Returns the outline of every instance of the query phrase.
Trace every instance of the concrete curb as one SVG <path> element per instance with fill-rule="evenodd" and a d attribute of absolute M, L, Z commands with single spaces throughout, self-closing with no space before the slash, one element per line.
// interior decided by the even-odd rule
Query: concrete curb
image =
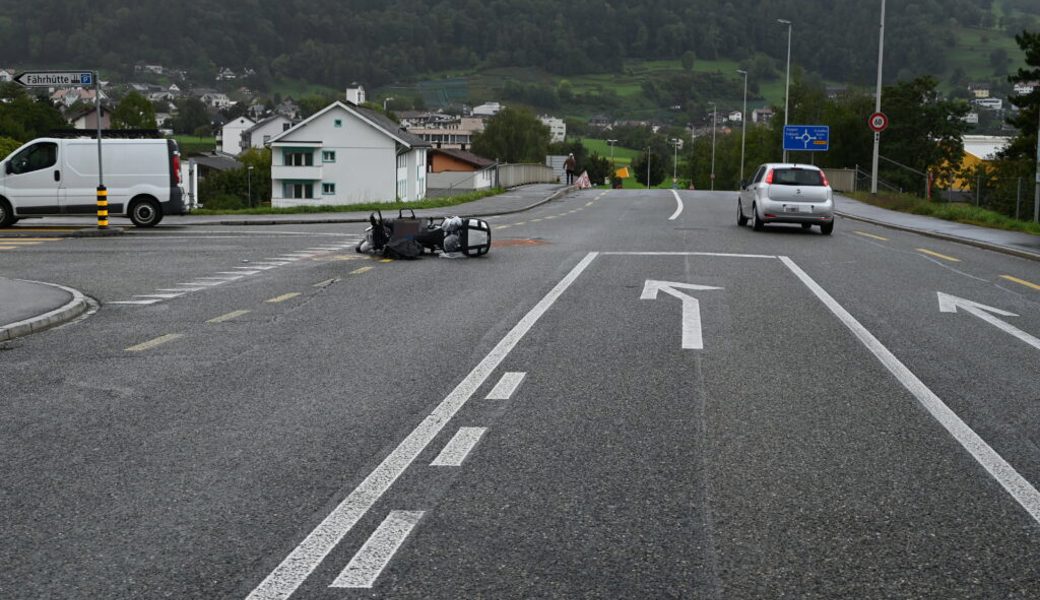
<path fill-rule="evenodd" d="M 337 224 L 368 223 L 368 217 L 362 218 L 297 219 L 257 220 L 227 220 L 192 224 L 192 226 L 241 226 L 290 225 Z M 527 206 L 517 209 L 476 213 L 461 213 L 468 217 L 480 217 L 503 216 L 527 211 L 538 207 L 555 200 L 577 189 L 573 186 L 569 186 L 560 189 L 544 199 Z M 447 209 L 456 207 L 443 207 Z"/>
<path fill-rule="evenodd" d="M 1005 246 L 953 235 L 906 226 L 894 224 L 851 214 L 836 210 L 835 213 L 843 217 L 891 229 L 913 233 L 941 240 L 950 241 L 1014 256 L 1030 260 L 1040 261 L 1040 254 Z"/>
<path fill-rule="evenodd" d="M 70 321 L 80 316 L 89 309 L 89 305 L 85 296 L 77 290 L 60 285 L 43 282 L 27 280 L 22 281 L 59 288 L 73 295 L 72 300 L 63 306 L 47 313 L 28 319 L 0 327 L 0 342 L 7 341 L 45 330 Z"/>

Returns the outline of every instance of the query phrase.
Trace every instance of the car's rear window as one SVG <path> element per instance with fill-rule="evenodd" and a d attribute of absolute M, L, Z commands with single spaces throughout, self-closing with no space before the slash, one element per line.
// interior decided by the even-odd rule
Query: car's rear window
<path fill-rule="evenodd" d="M 807 169 L 779 168 L 781 169 L 774 169 L 772 183 L 776 185 L 824 186 L 820 171 Z"/>

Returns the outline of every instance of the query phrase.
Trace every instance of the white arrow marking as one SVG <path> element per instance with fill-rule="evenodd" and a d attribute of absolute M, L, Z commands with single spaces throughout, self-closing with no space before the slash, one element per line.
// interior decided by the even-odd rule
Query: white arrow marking
<path fill-rule="evenodd" d="M 720 290 L 724 288 L 693 284 L 647 280 L 641 296 L 642 300 L 656 300 L 659 292 L 663 292 L 681 300 L 683 308 L 683 336 L 682 345 L 683 349 L 703 349 L 703 342 L 700 307 L 697 299 L 679 291 L 679 289 L 697 291 Z"/>
<path fill-rule="evenodd" d="M 1017 317 L 1017 314 L 940 292 L 937 292 L 941 313 L 955 313 L 960 309 L 985 321 L 1039 350 L 1040 350 L 1040 339 L 1033 336 L 995 317 L 992 313 L 1010 317 Z"/>

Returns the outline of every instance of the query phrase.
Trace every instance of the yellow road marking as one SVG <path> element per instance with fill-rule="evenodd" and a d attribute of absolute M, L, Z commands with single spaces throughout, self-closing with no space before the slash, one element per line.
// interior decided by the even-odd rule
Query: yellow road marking
<path fill-rule="evenodd" d="M 333 278 L 314 284 L 313 287 L 318 288 L 324 288 L 330 286 L 340 280 L 337 278 Z"/>
<path fill-rule="evenodd" d="M 349 274 L 353 275 L 357 275 L 365 273 L 374 269 L 374 267 L 363 267 L 359 268 Z"/>
<path fill-rule="evenodd" d="M 294 293 L 289 293 L 270 299 L 265 302 L 269 303 L 280 303 L 292 299 L 301 295 L 300 293 Z"/>
<path fill-rule="evenodd" d="M 1040 285 L 1015 277 L 1008 275 L 1001 275 L 1002 278 L 1031 288 L 1035 290 L 1040 290 Z"/>
<path fill-rule="evenodd" d="M 250 313 L 250 310 L 237 310 L 215 318 L 207 321 L 207 323 L 211 323 L 213 324 L 220 323 L 231 320 Z"/>
<path fill-rule="evenodd" d="M 889 241 L 889 238 L 865 232 L 859 231 L 852 232 L 861 236 L 870 238 L 882 241 Z"/>
<path fill-rule="evenodd" d="M 151 340 L 125 349 L 128 352 L 142 352 L 183 337 L 183 334 L 167 334 Z"/>
<path fill-rule="evenodd" d="M 389 258 L 385 258 L 378 261 L 381 263 L 390 263 L 394 262 L 394 260 Z"/>
<path fill-rule="evenodd" d="M 961 262 L 961 260 L 950 256 L 945 255 L 929 250 L 921 248 L 917 248 L 916 250 L 921 253 L 935 257 L 952 262 Z"/>
<path fill-rule="evenodd" d="M 0 250 L 13 250 L 17 248 L 18 247 L 12 246 L 0 246 Z"/>

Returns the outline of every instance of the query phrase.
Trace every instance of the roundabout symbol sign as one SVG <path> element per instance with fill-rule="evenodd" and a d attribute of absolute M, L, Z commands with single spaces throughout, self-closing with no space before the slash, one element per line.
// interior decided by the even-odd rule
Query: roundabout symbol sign
<path fill-rule="evenodd" d="M 870 116 L 868 122 L 869 126 L 875 133 L 879 133 L 885 130 L 889 125 L 889 119 L 884 113 L 876 112 Z"/>

